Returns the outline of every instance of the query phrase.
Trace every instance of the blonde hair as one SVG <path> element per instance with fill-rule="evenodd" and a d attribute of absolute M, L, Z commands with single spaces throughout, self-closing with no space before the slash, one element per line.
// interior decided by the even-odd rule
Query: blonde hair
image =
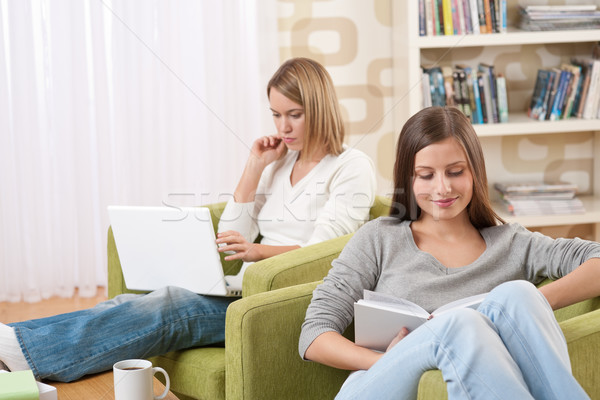
<path fill-rule="evenodd" d="M 300 157 L 305 160 L 311 159 L 318 150 L 325 148 L 328 154 L 341 155 L 345 131 L 336 94 L 331 77 L 322 65 L 315 61 L 307 58 L 292 58 L 283 63 L 270 80 L 267 87 L 267 95 L 270 95 L 271 88 L 274 88 L 286 97 L 304 108 L 305 120 L 304 145 Z"/>

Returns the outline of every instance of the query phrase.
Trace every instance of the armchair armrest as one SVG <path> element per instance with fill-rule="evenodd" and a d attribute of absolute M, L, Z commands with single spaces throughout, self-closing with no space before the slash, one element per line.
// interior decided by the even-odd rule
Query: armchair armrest
<path fill-rule="evenodd" d="M 262 293 L 240 299 L 229 306 L 226 318 L 225 358 L 226 366 L 226 398 L 230 400 L 237 399 L 316 399 L 333 398 L 349 373 L 315 363 L 303 361 L 298 353 L 298 343 L 302 323 L 314 289 L 321 282 L 313 282 Z"/>
<path fill-rule="evenodd" d="M 244 275 L 242 292 L 244 297 L 290 286 L 322 280 L 327 274 L 331 267 L 331 263 L 339 254 L 353 234 L 349 234 L 281 254 L 255 263 L 247 269 Z"/>
<path fill-rule="evenodd" d="M 574 376 L 592 400 L 600 398 L 600 381 L 598 381 L 598 372 L 600 369 L 600 360 L 599 356 L 600 348 L 600 309 L 599 309 L 559 322 L 566 340 Z"/>

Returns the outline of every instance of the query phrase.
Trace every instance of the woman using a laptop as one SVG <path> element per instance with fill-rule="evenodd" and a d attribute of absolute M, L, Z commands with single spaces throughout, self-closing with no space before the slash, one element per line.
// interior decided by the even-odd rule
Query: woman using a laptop
<path fill-rule="evenodd" d="M 310 59 L 296 58 L 285 62 L 269 81 L 267 91 L 277 134 L 255 140 L 239 183 L 221 218 L 217 241 L 222 252 L 234 252 L 225 258 L 245 261 L 242 272 L 250 263 L 301 247 L 353 232 L 366 220 L 375 195 L 375 177 L 373 163 L 364 153 L 343 145 L 344 127 L 332 81 L 326 70 L 318 63 Z M 124 294 L 91 309 L 42 319 L 0 326 L 0 361 L 11 370 L 31 369 L 37 379 L 72 381 L 84 375 L 111 369 L 115 362 L 123 359 L 147 357 L 181 349 L 224 342 L 226 308 L 236 298 L 202 296 L 177 287 L 168 287 L 143 295 Z M 259 234 L 263 237 L 259 244 L 252 243 Z"/>

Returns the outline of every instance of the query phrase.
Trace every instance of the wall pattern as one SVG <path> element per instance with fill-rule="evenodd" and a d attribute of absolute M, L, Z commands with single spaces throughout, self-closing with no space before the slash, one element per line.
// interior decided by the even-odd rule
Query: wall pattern
<path fill-rule="evenodd" d="M 402 121 L 394 124 L 392 111 L 394 107 L 392 73 L 392 0 L 367 0 L 355 1 L 333 0 L 278 0 L 278 24 L 281 61 L 298 56 L 315 58 L 327 68 L 334 81 L 348 130 L 347 143 L 367 153 L 375 161 L 378 177 L 378 193 L 383 194 L 393 193 L 392 172 L 397 134 L 400 130 Z M 582 192 L 590 192 L 592 179 L 591 134 L 540 135 L 532 139 L 518 136 L 482 139 L 490 181 L 518 179 L 563 179 L 576 182 Z M 476 65 L 480 61 L 491 63 L 508 76 L 509 110 L 526 110 L 531 95 L 538 66 L 553 67 L 568 59 L 570 53 L 564 54 L 564 48 L 542 46 L 506 46 L 501 53 L 480 48 L 467 48 L 451 52 L 431 50 L 422 52 L 424 63 L 454 64 L 452 56 L 464 63 Z M 546 227 L 538 230 L 551 236 L 577 236 L 591 240 L 593 234 L 592 225 Z"/>

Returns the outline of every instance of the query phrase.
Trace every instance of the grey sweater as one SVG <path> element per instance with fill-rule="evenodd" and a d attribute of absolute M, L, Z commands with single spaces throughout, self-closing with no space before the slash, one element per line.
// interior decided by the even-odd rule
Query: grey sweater
<path fill-rule="evenodd" d="M 390 294 L 417 303 L 429 312 L 449 302 L 469 296 L 487 292 L 502 283 L 513 280 L 524 280 L 537 284 L 546 278 L 557 279 L 567 274 L 590 258 L 600 258 L 600 243 L 577 239 L 553 239 L 538 233 L 533 233 L 518 224 L 507 224 L 482 229 L 480 232 L 486 243 L 486 249 L 478 259 L 469 265 L 457 268 L 447 268 L 428 253 L 421 251 L 414 242 L 409 221 L 399 222 L 396 218 L 382 217 L 368 223 L 358 230 L 337 259 L 333 261 L 332 268 L 322 284 L 316 288 L 303 325 L 299 343 L 300 356 L 304 356 L 306 350 L 316 337 L 327 331 L 343 332 L 352 321 L 354 302 L 362 298 L 364 289 Z"/>

